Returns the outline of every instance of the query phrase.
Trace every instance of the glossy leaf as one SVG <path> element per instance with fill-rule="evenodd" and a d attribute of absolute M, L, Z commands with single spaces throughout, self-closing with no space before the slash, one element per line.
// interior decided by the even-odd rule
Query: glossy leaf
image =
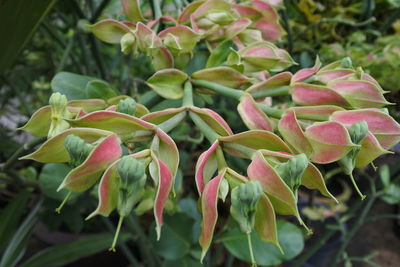
<path fill-rule="evenodd" d="M 218 217 L 217 205 L 219 188 L 222 180 L 225 174 L 225 170 L 219 174 L 208 182 L 205 186 L 203 193 L 201 197 L 202 219 L 202 230 L 199 241 L 200 245 L 202 248 L 201 262 L 202 261 L 211 243 L 213 236 L 214 230 Z"/>
<path fill-rule="evenodd" d="M 223 66 L 221 67 L 208 68 L 200 70 L 192 74 L 192 78 L 202 80 L 204 80 L 217 83 L 228 87 L 237 89 L 246 83 L 249 82 L 249 78 L 232 68 Z"/>
<path fill-rule="evenodd" d="M 183 86 L 188 77 L 185 73 L 177 69 L 165 69 L 157 72 L 147 80 L 147 84 L 160 95 L 165 98 L 170 99 L 179 99 L 183 97 Z"/>
<path fill-rule="evenodd" d="M 59 187 L 58 190 L 65 188 L 73 192 L 81 192 L 86 190 L 92 186 L 97 180 L 100 176 L 103 171 L 112 163 L 121 157 L 122 153 L 122 150 L 120 146 L 120 142 L 116 135 L 110 135 L 102 140 L 92 151 L 84 162 L 76 168 L 71 171 L 67 176 Z"/>
<path fill-rule="evenodd" d="M 55 162 L 53 163 L 62 162 L 69 162 L 69 155 L 67 151 L 64 146 L 64 142 L 66 137 L 71 134 L 78 136 L 83 139 L 87 142 L 91 143 L 96 141 L 100 138 L 112 135 L 112 132 L 97 129 L 87 128 L 73 128 L 67 130 L 56 136 L 48 140 L 44 143 L 34 152 L 19 159 L 30 159 L 41 162 Z"/>
<path fill-rule="evenodd" d="M 126 25 L 116 20 L 111 19 L 107 19 L 99 22 L 95 24 L 90 26 L 90 28 L 93 34 L 98 38 L 103 41 L 107 43 L 114 44 L 119 44 L 121 40 L 122 37 L 127 33 L 131 31 L 131 29 Z"/>
<path fill-rule="evenodd" d="M 241 98 L 240 97 L 240 102 L 237 108 L 240 115 L 243 121 L 249 129 L 259 129 L 273 132 L 273 128 L 272 123 L 268 117 L 257 105 L 253 98 L 248 94 L 243 94 Z"/>
<path fill-rule="evenodd" d="M 217 161 L 215 153 L 216 150 L 219 146 L 219 142 L 215 141 L 208 150 L 204 151 L 199 157 L 196 163 L 195 174 L 195 179 L 198 192 L 200 196 L 201 196 L 204 190 L 205 183 L 206 185 L 214 175 L 217 170 Z"/>
<path fill-rule="evenodd" d="M 351 141 L 350 137 L 346 128 L 342 124 L 335 122 L 323 122 L 321 123 L 316 123 L 306 129 L 305 136 L 311 145 L 313 150 L 313 154 L 311 155 L 311 159 L 313 162 L 325 164 L 326 163 L 330 163 L 338 160 L 347 154 L 355 145 Z"/>

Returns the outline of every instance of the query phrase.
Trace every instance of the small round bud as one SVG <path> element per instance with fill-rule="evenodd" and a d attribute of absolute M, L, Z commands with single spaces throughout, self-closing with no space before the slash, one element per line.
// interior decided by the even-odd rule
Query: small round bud
<path fill-rule="evenodd" d="M 122 113 L 134 116 L 136 111 L 136 103 L 134 99 L 132 98 L 127 98 L 122 100 L 118 103 L 116 111 Z"/>
<path fill-rule="evenodd" d="M 82 139 L 75 135 L 72 134 L 68 135 L 64 142 L 64 145 L 69 154 L 70 158 L 70 164 L 74 167 L 76 167 L 82 164 L 86 159 L 93 149 L 93 145 L 87 143 Z"/>
<path fill-rule="evenodd" d="M 132 33 L 128 32 L 129 33 L 124 34 L 120 41 L 121 47 L 121 52 L 125 54 L 129 54 L 132 50 L 135 44 L 135 37 Z"/>

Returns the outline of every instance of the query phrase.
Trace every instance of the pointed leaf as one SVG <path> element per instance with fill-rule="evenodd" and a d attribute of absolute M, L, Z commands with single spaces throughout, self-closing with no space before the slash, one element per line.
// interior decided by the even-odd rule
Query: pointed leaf
<path fill-rule="evenodd" d="M 147 84 L 160 95 L 165 98 L 170 99 L 179 99 L 183 97 L 183 86 L 185 82 L 188 78 L 187 74 L 186 74 L 181 71 L 177 69 L 165 69 L 157 72 L 147 80 Z"/>
<path fill-rule="evenodd" d="M 111 19 L 107 19 L 99 22 L 95 24 L 90 26 L 90 28 L 94 35 L 101 40 L 107 43 L 114 44 L 119 44 L 121 39 L 126 33 L 131 31 L 131 29 L 126 25 L 116 20 Z"/>
<path fill-rule="evenodd" d="M 177 26 L 173 26 L 166 29 L 159 33 L 159 37 L 163 39 L 164 39 L 170 34 L 175 37 L 181 49 L 178 51 L 181 53 L 191 53 L 197 43 L 200 39 L 200 35 L 192 30 L 192 29 L 186 26 L 180 25 Z M 168 48 L 168 44 L 166 44 L 167 46 Z"/>
<path fill-rule="evenodd" d="M 324 164 L 333 162 L 338 160 L 347 154 L 355 145 L 351 141 L 350 137 L 346 128 L 342 124 L 335 122 L 324 122 L 320 123 L 316 123 L 306 129 L 305 134 L 306 137 L 313 149 L 313 153 L 311 156 L 312 161 L 318 163 Z"/>
<path fill-rule="evenodd" d="M 278 151 L 291 153 L 291 149 L 287 146 L 285 142 L 272 132 L 261 130 L 252 130 L 230 136 L 218 138 L 222 144 L 235 144 L 240 145 L 244 147 L 253 151 L 261 149 L 265 149 L 274 151 Z M 236 156 L 241 157 L 247 158 L 247 155 L 245 155 L 240 151 L 230 147 L 224 146 L 224 150 L 231 154 Z"/>
<path fill-rule="evenodd" d="M 375 136 L 370 132 L 368 132 L 367 136 L 360 142 L 361 148 L 356 157 L 356 161 L 355 166 L 357 168 L 361 168 L 366 166 L 369 164 L 378 157 L 382 155 L 390 152 L 383 148 Z"/>
<path fill-rule="evenodd" d="M 177 147 L 173 139 L 163 131 L 161 129 L 157 128 L 156 132 L 156 136 L 159 138 L 158 151 L 154 151 L 157 156 L 163 163 L 164 164 L 166 164 L 172 173 L 173 177 L 171 178 L 174 179 L 176 175 L 178 169 L 179 163 L 179 152 Z"/>
<path fill-rule="evenodd" d="M 225 174 L 225 170 L 215 177 L 206 184 L 203 193 L 201 197 L 202 219 L 202 231 L 199 240 L 200 245 L 202 248 L 201 262 L 204 257 L 211 243 L 213 236 L 214 230 L 218 217 L 217 205 L 219 188 L 222 180 Z"/>
<path fill-rule="evenodd" d="M 140 8 L 140 4 L 139 0 L 121 0 L 123 11 L 126 17 L 132 22 L 144 21 L 144 18 L 141 12 Z"/>
<path fill-rule="evenodd" d="M 300 153 L 304 153 L 310 156 L 313 150 L 311 145 L 305 136 L 303 131 L 297 120 L 294 110 L 290 109 L 282 116 L 283 117 L 279 120 L 278 127 L 280 133 L 283 137 L 285 141 L 289 143 L 294 149 Z"/>
<path fill-rule="evenodd" d="M 255 217 L 255 225 L 254 227 L 260 239 L 266 242 L 270 242 L 274 245 L 281 250 L 278 239 L 277 235 L 276 218 L 275 212 L 271 203 L 269 199 L 266 194 L 262 194 L 264 195 L 259 199 L 257 206 Z"/>
<path fill-rule="evenodd" d="M 250 130 L 255 129 L 259 129 L 273 132 L 273 128 L 272 123 L 268 117 L 257 105 L 253 98 L 248 94 L 243 94 L 241 98 L 237 108 L 240 115 L 243 121 Z"/>
<path fill-rule="evenodd" d="M 333 90 L 325 86 L 316 85 L 312 84 L 300 83 L 293 83 L 292 86 L 292 96 L 293 100 L 298 104 L 303 105 L 331 105 L 346 106 L 348 105 L 345 99 L 339 94 Z"/>
<path fill-rule="evenodd" d="M 172 189 L 173 185 L 173 176 L 171 171 L 167 165 L 163 161 L 158 158 L 152 153 L 153 162 L 157 165 L 158 172 L 157 177 L 158 178 L 157 193 L 154 202 L 154 214 L 156 222 L 157 241 L 160 237 L 161 229 L 163 222 L 163 211 L 169 195 Z"/>
<path fill-rule="evenodd" d="M 389 115 L 377 109 L 362 109 L 358 110 L 344 111 L 339 111 L 332 114 L 331 120 L 337 121 L 346 125 L 350 125 L 358 122 L 363 120 L 367 122 L 369 131 L 375 136 L 383 148 L 389 149 L 395 145 L 400 141 L 400 125 Z"/>
<path fill-rule="evenodd" d="M 321 63 L 318 56 L 317 55 L 316 60 L 314 65 L 312 68 L 308 68 L 302 69 L 295 73 L 292 78 L 291 80 L 291 84 L 304 81 L 305 80 L 306 80 L 317 73 L 317 72 L 321 67 L 322 64 Z"/>
<path fill-rule="evenodd" d="M 65 188 L 73 192 L 81 192 L 86 190 L 92 186 L 96 182 L 100 175 L 108 166 L 119 158 L 120 158 L 122 154 L 122 150 L 120 145 L 120 141 L 116 135 L 110 135 L 102 140 L 92 151 L 84 162 L 79 166 L 71 171 L 64 180 L 60 186 L 58 190 Z"/>
<path fill-rule="evenodd" d="M 231 52 L 230 49 L 233 45 L 233 42 L 230 40 L 225 40 L 225 41 L 221 43 L 213 50 L 208 59 L 206 64 L 206 68 L 216 67 L 222 65 L 226 60 Z"/>
<path fill-rule="evenodd" d="M 162 123 L 170 119 L 186 109 L 186 107 L 182 107 L 178 108 L 170 108 L 159 111 L 149 113 L 141 117 L 141 119 L 150 123 L 157 125 Z"/>
<path fill-rule="evenodd" d="M 261 152 L 257 152 L 251 162 L 247 170 L 248 176 L 250 180 L 254 180 L 260 182 L 264 191 L 268 196 L 273 206 L 275 211 L 280 214 L 287 215 L 293 215 L 299 218 L 299 214 L 297 208 L 297 201 L 290 188 L 286 184 L 279 176 L 274 169 L 264 158 Z"/>
<path fill-rule="evenodd" d="M 210 68 L 200 70 L 192 74 L 192 78 L 202 80 L 213 82 L 229 87 L 237 89 L 246 83 L 249 82 L 249 78 L 234 69 L 227 67 L 216 67 Z"/>
<path fill-rule="evenodd" d="M 329 192 L 327 188 L 323 177 L 319 170 L 313 164 L 309 162 L 307 167 L 301 178 L 301 184 L 309 189 L 317 189 L 323 195 L 331 198 L 337 202 L 336 198 Z M 281 162 L 285 162 L 289 159 L 293 157 L 294 155 L 286 153 L 277 152 L 265 150 L 261 150 L 261 152 L 268 162 L 268 158 L 271 157 L 277 159 Z"/>
<path fill-rule="evenodd" d="M 151 130 L 155 129 L 155 126 L 138 118 L 131 116 L 130 115 L 112 111 L 95 111 L 84 116 L 80 118 L 72 120 L 68 120 L 69 124 L 74 127 L 92 127 L 100 129 L 105 130 L 111 131 L 120 135 L 125 135 L 140 130 Z"/>
<path fill-rule="evenodd" d="M 83 139 L 87 142 L 91 143 L 96 141 L 100 138 L 112 135 L 114 133 L 98 129 L 86 128 L 72 128 L 65 131 L 59 134 L 48 140 L 44 143 L 34 152 L 21 158 L 22 159 L 31 159 L 42 163 L 49 162 L 55 162 L 53 163 L 62 162 L 69 162 L 69 154 L 65 148 L 64 143 L 65 139 L 68 135 L 73 134 Z"/>
<path fill-rule="evenodd" d="M 232 135 L 233 133 L 228 124 L 219 114 L 212 110 L 207 108 L 190 107 L 190 110 L 195 113 L 207 124 L 215 131 L 219 134 L 219 135 L 224 136 Z"/>
<path fill-rule="evenodd" d="M 197 163 L 196 161 L 195 175 L 195 179 L 198 192 L 201 197 L 202 194 L 204 189 L 204 185 L 207 184 L 214 175 L 217 170 L 217 162 L 215 154 L 216 149 L 219 147 L 219 141 L 215 141 L 208 150 L 204 151 L 199 157 Z"/>

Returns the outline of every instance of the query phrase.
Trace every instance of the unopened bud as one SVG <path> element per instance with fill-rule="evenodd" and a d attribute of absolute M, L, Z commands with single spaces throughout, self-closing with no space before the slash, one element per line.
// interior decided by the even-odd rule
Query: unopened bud
<path fill-rule="evenodd" d="M 122 100 L 118 103 L 116 111 L 122 113 L 134 116 L 136 111 L 136 103 L 134 99 L 132 98 L 127 98 Z"/>
<path fill-rule="evenodd" d="M 301 179 L 305 171 L 308 166 L 308 160 L 306 155 L 304 154 L 299 154 L 289 159 L 287 162 L 278 164 L 275 168 L 275 169 L 279 175 L 294 193 L 296 193 L 301 184 Z"/>
<path fill-rule="evenodd" d="M 71 134 L 66 137 L 66 138 L 64 142 L 64 145 L 69 154 L 70 158 L 70 165 L 74 167 L 76 167 L 82 164 L 88 156 L 93 149 L 93 145 L 87 143 L 82 139 L 75 135 Z"/>
<path fill-rule="evenodd" d="M 213 22 L 220 25 L 227 25 L 233 22 L 234 21 L 234 17 L 229 13 L 224 11 L 220 11 L 216 12 L 212 12 L 207 14 L 206 17 Z"/>
<path fill-rule="evenodd" d="M 170 33 L 169 33 L 164 37 L 163 41 L 164 45 L 172 51 L 174 52 L 178 52 L 183 49 L 182 48 L 178 41 L 177 37 L 176 37 Z"/>
<path fill-rule="evenodd" d="M 120 41 L 121 47 L 121 52 L 125 54 L 129 54 L 132 50 L 135 44 L 135 37 L 132 33 L 128 32 L 129 33 L 124 34 Z"/>
<path fill-rule="evenodd" d="M 252 231 L 254 224 L 255 218 L 255 214 L 258 201 L 262 195 L 263 191 L 259 182 L 257 181 L 248 181 L 250 182 L 243 183 L 233 189 L 231 193 L 231 206 L 230 211 L 233 218 L 239 223 L 241 231 L 248 234 Z"/>
<path fill-rule="evenodd" d="M 117 169 L 119 177 L 119 188 L 117 208 L 120 215 L 123 216 L 127 216 L 131 211 L 133 207 L 141 198 L 143 194 L 146 181 L 145 167 L 143 163 L 136 159 L 130 156 L 125 156 L 118 162 Z"/>
<path fill-rule="evenodd" d="M 360 143 L 365 137 L 368 133 L 368 124 L 364 121 L 360 121 L 356 123 L 352 124 L 348 130 L 348 132 L 353 143 L 356 144 L 360 144 Z"/>
<path fill-rule="evenodd" d="M 350 57 L 346 57 L 342 59 L 341 62 L 340 67 L 343 68 L 348 68 L 352 69 L 353 68 L 352 61 Z"/>
<path fill-rule="evenodd" d="M 52 94 L 49 100 L 49 103 L 51 107 L 51 123 L 50 128 L 48 134 L 48 138 L 50 138 L 60 133 L 69 127 L 69 125 L 65 120 L 64 122 L 63 118 L 67 118 L 69 117 L 69 113 L 67 110 L 67 105 L 68 101 L 65 95 L 61 94 L 57 92 Z"/>

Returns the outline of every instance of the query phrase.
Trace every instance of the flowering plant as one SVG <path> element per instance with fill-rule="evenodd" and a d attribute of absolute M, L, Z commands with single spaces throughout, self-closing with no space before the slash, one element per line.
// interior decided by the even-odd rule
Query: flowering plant
<path fill-rule="evenodd" d="M 210 247 L 218 220 L 220 199 L 229 209 L 230 215 L 248 239 L 250 261 L 254 265 L 258 262 L 253 252 L 251 237 L 255 234 L 263 241 L 272 243 L 283 253 L 278 237 L 276 215 L 293 215 L 308 233 L 312 233 L 301 217 L 298 206 L 298 189 L 303 186 L 337 201 L 329 191 L 322 175 L 316 164 L 338 163 L 349 177 L 361 199 L 365 198 L 358 188 L 353 175 L 354 168 L 363 168 L 387 152 L 400 141 L 400 126 L 386 111 L 385 93 L 376 80 L 361 69 L 353 66 L 349 58 L 323 66 L 317 57 L 314 67 L 291 72 L 286 70 L 296 64 L 289 53 L 274 43 L 284 35 L 278 16 L 280 1 L 256 0 L 251 1 L 197 0 L 187 5 L 179 14 L 164 17 L 156 6 L 152 15 L 142 13 L 138 0 L 121 0 L 125 21 L 106 19 L 86 27 L 98 38 L 107 43 L 119 45 L 123 54 L 145 55 L 155 71 L 146 81 L 147 86 L 166 99 L 181 100 L 179 107 L 150 112 L 145 105 L 136 102 L 135 96 L 117 95 L 102 80 L 89 81 L 85 88 L 100 98 L 69 100 L 62 93 L 54 93 L 50 98 L 49 105 L 38 109 L 22 129 L 36 136 L 46 136 L 47 140 L 34 152 L 21 158 L 43 162 L 68 163 L 72 168 L 58 188 L 70 191 L 58 209 L 59 213 L 72 192 L 81 193 L 98 185 L 98 207 L 87 219 L 97 215 L 108 216 L 115 210 L 120 218 L 114 241 L 110 248 L 114 251 L 123 220 L 150 195 L 158 240 L 161 234 L 164 210 L 169 200 L 181 197 L 175 190 L 176 179 L 180 164 L 180 149 L 169 134 L 184 121 L 191 121 L 209 142 L 209 147 L 197 158 L 193 180 L 196 185 L 202 217 L 199 241 L 202 261 Z M 249 130 L 235 133 L 225 119 L 212 108 L 200 108 L 195 105 L 194 96 L 207 97 L 216 95 L 232 98 L 237 101 L 237 112 Z M 191 72 L 187 70 L 200 46 L 207 50 L 208 56 L 204 65 Z M 227 156 L 247 159 L 247 171 L 243 173 L 232 167 Z M 277 105 L 275 96 L 290 96 Z"/>

